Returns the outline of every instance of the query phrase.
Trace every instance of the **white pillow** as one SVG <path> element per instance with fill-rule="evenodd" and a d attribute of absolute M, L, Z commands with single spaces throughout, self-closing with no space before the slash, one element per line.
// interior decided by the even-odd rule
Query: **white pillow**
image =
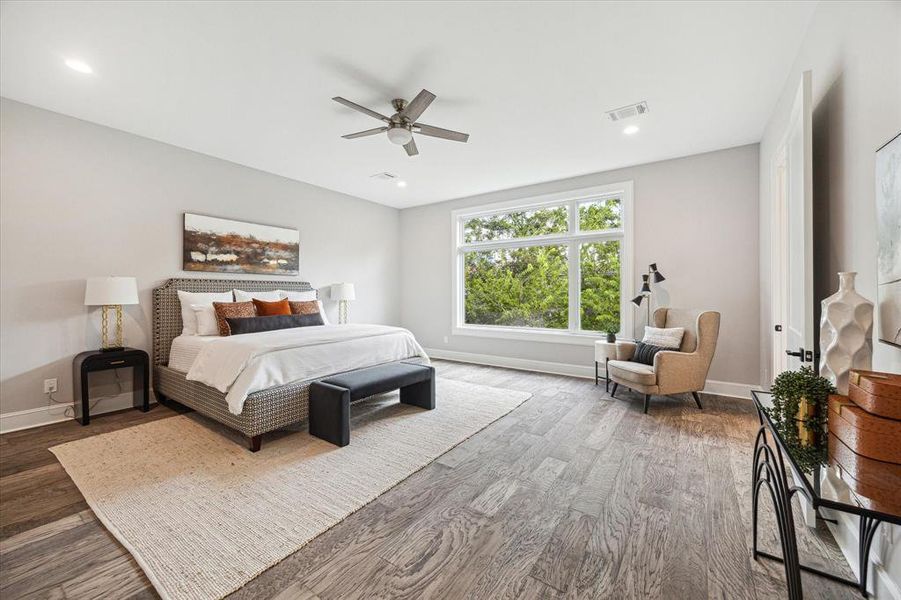
<path fill-rule="evenodd" d="M 196 322 L 196 335 L 201 336 L 219 335 L 218 323 L 215 310 L 212 304 L 192 304 L 191 306 L 195 316 Z"/>
<path fill-rule="evenodd" d="M 192 305 L 197 304 L 209 304 L 211 307 L 213 302 L 233 302 L 232 291 L 217 293 L 190 292 L 177 290 L 178 297 L 180 302 L 183 325 L 182 335 L 197 335 L 197 320 Z"/>
<path fill-rule="evenodd" d="M 681 346 L 681 342 L 684 334 L 684 328 L 680 327 L 672 328 L 658 328 L 646 326 L 644 337 L 642 340 L 643 343 L 669 349 L 677 349 Z"/>
<path fill-rule="evenodd" d="M 256 299 L 262 301 L 270 302 L 282 300 L 283 298 L 280 291 L 258 292 L 248 292 L 237 289 L 233 290 L 236 302 L 247 302 Z"/>
<path fill-rule="evenodd" d="M 311 301 L 317 299 L 315 290 L 305 291 L 290 291 L 278 290 L 278 292 L 281 296 L 279 297 L 291 301 Z"/>

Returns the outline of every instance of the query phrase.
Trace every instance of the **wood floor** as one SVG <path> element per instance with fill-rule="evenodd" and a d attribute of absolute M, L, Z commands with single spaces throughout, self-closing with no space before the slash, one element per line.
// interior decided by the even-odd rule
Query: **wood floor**
<path fill-rule="evenodd" d="M 614 400 L 588 380 L 437 361 L 439 377 L 533 392 L 531 400 L 432 463 L 233 594 L 230 598 L 279 600 L 369 598 L 559 598 L 765 599 L 785 597 L 781 564 L 750 559 L 750 460 L 756 421 L 750 401 L 703 395 L 704 411 L 699 411 L 690 398 L 654 398 L 649 415 L 642 415 L 641 396 L 624 391 Z M 72 422 L 0 436 L 0 596 L 4 598 L 156 598 L 156 594 L 134 561 L 95 518 L 78 491 L 47 448 L 60 443 L 177 414 L 160 405 L 147 414 L 131 411 L 98 417 L 86 429 Z M 801 560 L 850 576 L 829 533 L 798 526 Z M 851 588 L 806 575 L 803 580 L 807 598 L 858 598 Z M 762 504 L 762 546 L 778 553 L 771 505 Z"/>

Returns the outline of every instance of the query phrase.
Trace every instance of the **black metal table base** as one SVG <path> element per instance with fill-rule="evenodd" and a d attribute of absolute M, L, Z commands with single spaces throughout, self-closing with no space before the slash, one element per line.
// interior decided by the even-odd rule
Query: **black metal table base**
<path fill-rule="evenodd" d="M 791 501 L 795 493 L 807 494 L 802 488 L 789 486 L 788 474 L 779 448 L 769 445 L 766 425 L 761 425 L 755 443 L 752 476 L 753 493 L 752 500 L 753 556 L 755 561 L 759 556 L 785 564 L 786 581 L 790 600 L 802 600 L 803 596 L 800 574 L 802 570 L 858 589 L 864 597 L 868 597 L 867 582 L 869 555 L 876 530 L 882 521 L 863 515 L 859 515 L 859 567 L 860 581 L 845 578 L 800 563 L 795 535 Z M 782 551 L 781 557 L 758 549 L 758 516 L 759 496 L 763 487 L 769 491 L 775 509 Z"/>

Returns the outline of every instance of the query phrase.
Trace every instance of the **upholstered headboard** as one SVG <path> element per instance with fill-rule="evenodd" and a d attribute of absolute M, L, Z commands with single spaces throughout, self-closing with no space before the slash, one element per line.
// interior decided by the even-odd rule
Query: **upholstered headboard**
<path fill-rule="evenodd" d="M 309 282 L 294 280 L 290 281 L 268 280 L 177 278 L 176 278 L 166 280 L 163 284 L 153 290 L 153 365 L 164 365 L 168 363 L 172 340 L 181 333 L 183 328 L 180 303 L 177 294 L 178 290 L 193 292 L 225 292 L 237 289 L 253 292 L 271 291 L 279 289 L 290 291 L 315 291 Z"/>

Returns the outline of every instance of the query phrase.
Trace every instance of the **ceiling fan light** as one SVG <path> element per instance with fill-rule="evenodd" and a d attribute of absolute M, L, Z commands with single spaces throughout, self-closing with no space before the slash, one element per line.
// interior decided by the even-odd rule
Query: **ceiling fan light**
<path fill-rule="evenodd" d="M 397 145 L 404 145 L 410 142 L 413 138 L 413 134 L 409 129 L 402 127 L 392 127 L 387 132 L 387 134 L 389 141 Z"/>

